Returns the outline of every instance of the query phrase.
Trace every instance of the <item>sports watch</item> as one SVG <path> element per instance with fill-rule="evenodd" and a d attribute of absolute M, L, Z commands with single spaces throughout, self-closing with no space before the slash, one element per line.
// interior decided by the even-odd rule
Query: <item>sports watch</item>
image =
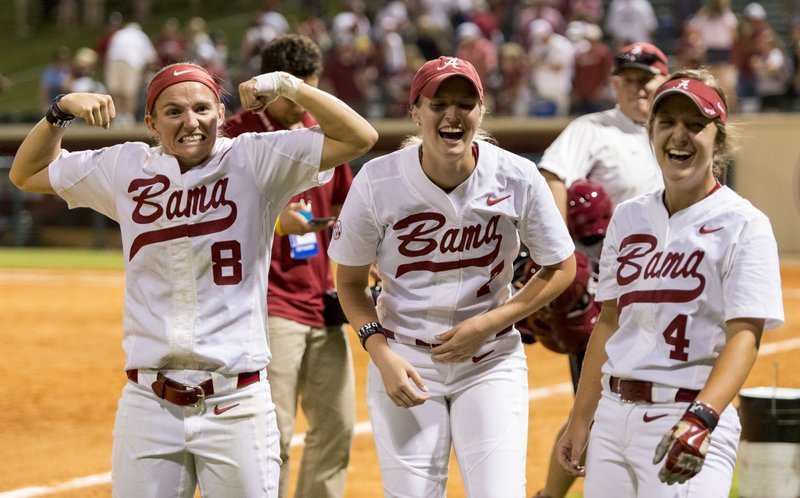
<path fill-rule="evenodd" d="M 368 322 L 359 329 L 357 333 L 362 346 L 366 351 L 365 341 L 371 336 L 375 334 L 380 334 L 384 335 L 384 329 L 379 323 L 375 322 Z"/>

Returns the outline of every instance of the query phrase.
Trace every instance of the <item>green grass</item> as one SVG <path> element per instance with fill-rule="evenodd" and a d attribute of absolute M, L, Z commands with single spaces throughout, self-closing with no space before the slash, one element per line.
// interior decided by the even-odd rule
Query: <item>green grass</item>
<path fill-rule="evenodd" d="M 55 249 L 45 248 L 0 248 L 0 268 L 26 268 L 49 269 L 80 269 L 103 270 L 123 270 L 123 265 L 122 251 L 116 250 Z"/>

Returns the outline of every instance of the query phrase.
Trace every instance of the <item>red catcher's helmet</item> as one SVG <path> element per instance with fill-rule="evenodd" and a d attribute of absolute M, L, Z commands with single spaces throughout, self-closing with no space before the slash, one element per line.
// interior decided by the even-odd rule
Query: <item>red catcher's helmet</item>
<path fill-rule="evenodd" d="M 567 191 L 567 222 L 569 231 L 573 239 L 587 245 L 591 245 L 605 237 L 608 225 L 613 211 L 611 199 L 601 186 L 588 180 L 580 180 L 573 183 Z"/>
<path fill-rule="evenodd" d="M 599 316 L 601 303 L 595 303 L 593 295 L 589 291 L 589 283 L 592 278 L 591 263 L 586 255 L 576 249 L 576 274 L 571 284 L 557 297 L 550 303 L 517 324 L 523 338 L 523 342 L 530 343 L 538 341 L 549 350 L 559 353 L 580 353 L 585 351 L 589 337 Z"/>

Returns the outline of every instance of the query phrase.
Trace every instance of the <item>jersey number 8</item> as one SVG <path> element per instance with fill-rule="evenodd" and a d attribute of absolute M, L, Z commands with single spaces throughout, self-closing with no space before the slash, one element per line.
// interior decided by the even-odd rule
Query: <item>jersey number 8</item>
<path fill-rule="evenodd" d="M 213 276 L 214 282 L 218 285 L 234 285 L 239 284 L 242 280 L 241 247 L 237 240 L 215 242 L 211 247 L 213 266 Z"/>

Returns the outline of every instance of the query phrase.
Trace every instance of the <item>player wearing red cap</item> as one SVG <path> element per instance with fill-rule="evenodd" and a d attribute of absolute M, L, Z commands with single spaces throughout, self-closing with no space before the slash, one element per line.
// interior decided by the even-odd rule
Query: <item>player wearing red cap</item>
<path fill-rule="evenodd" d="M 484 111 L 482 82 L 470 63 L 452 56 L 426 62 L 414 76 L 409 97 L 412 118 L 421 132 L 398 151 L 368 162 L 357 174 L 335 227 L 329 254 L 337 263 L 337 283 L 344 310 L 371 358 L 367 383 L 367 398 L 386 497 L 445 497 L 450 449 L 454 448 L 468 497 L 524 498 L 528 402 L 526 359 L 515 323 L 555 297 L 574 278 L 574 247 L 544 179 L 533 163 L 483 140 L 480 126 Z M 513 264 L 522 240 L 543 268 L 522 289 L 512 295 Z M 376 307 L 368 291 L 370 265 L 375 259 L 383 288 Z"/>
<path fill-rule="evenodd" d="M 217 137 L 225 114 L 217 83 L 207 71 L 193 64 L 175 64 L 157 72 L 149 86 L 145 122 L 159 146 L 132 141 L 96 150 L 73 152 L 60 149 L 65 126 L 78 116 L 89 125 L 107 127 L 115 116 L 114 102 L 106 95 L 75 93 L 60 97 L 20 145 L 9 178 L 22 190 L 60 195 L 72 207 L 90 207 L 120 223 L 126 273 L 123 338 L 127 376 L 115 422 L 112 467 L 112 495 L 122 498 L 191 497 L 199 483 L 203 496 L 277 497 L 279 467 L 278 432 L 265 371 L 271 356 L 267 339 L 265 297 L 273 229 L 280 211 L 293 194 L 329 180 L 331 168 L 365 153 L 378 138 L 370 124 L 340 101 L 285 72 L 266 73 L 239 85 L 242 107 L 258 111 L 282 95 L 309 110 L 321 126 L 275 133 L 250 133 L 234 139 Z"/>
<path fill-rule="evenodd" d="M 603 301 L 601 315 L 589 341 L 585 362 L 569 424 L 556 449 L 560 464 L 575 476 L 585 474 L 579 460 L 587 443 L 584 494 L 585 498 L 647 497 L 652 498 L 727 498 L 731 487 L 741 426 L 732 402 L 755 363 L 762 332 L 779 326 L 784 320 L 777 245 L 767 217 L 722 183 L 732 147 L 724 95 L 708 71 L 683 71 L 675 74 L 656 91 L 649 120 L 650 138 L 666 187 L 621 203 L 615 211 L 603 245 L 597 299 Z"/>
<path fill-rule="evenodd" d="M 592 295 L 595 288 L 602 240 L 612 209 L 622 201 L 662 187 L 661 176 L 647 137 L 646 123 L 650 100 L 655 90 L 669 76 L 668 60 L 661 50 L 649 43 L 640 42 L 624 46 L 615 56 L 613 83 L 616 92 L 617 104 L 613 109 L 581 116 L 572 121 L 545 152 L 539 166 L 553 192 L 558 206 L 570 226 L 578 249 L 586 254 L 592 262 L 593 281 L 588 287 Z M 545 485 L 536 498 L 564 498 L 575 479 L 563 471 L 552 453 Z M 580 374 L 584 351 L 572 351 L 568 356 L 573 384 L 576 388 Z M 585 327 L 597 318 L 597 307 L 584 307 Z M 553 317 L 557 321 L 566 317 Z"/>

